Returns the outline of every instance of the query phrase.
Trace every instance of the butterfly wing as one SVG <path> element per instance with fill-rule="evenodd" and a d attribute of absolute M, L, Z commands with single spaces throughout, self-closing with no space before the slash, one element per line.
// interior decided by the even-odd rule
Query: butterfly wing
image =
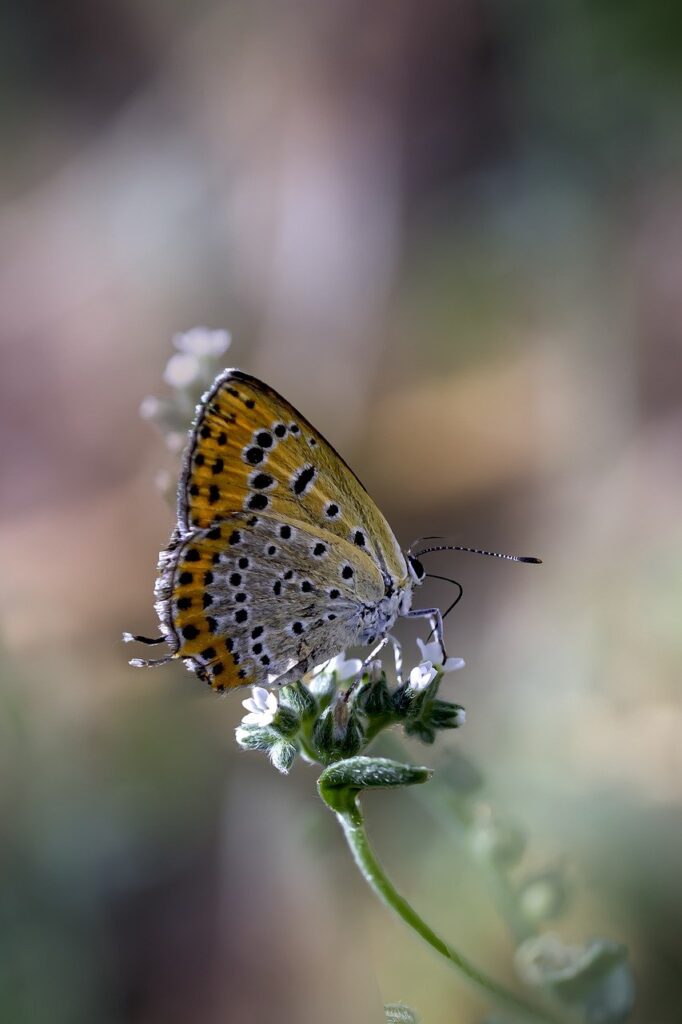
<path fill-rule="evenodd" d="M 181 539 L 179 533 L 162 558 L 156 594 L 159 617 L 175 657 L 187 659 L 188 666 L 218 690 L 245 685 L 267 685 L 285 682 L 358 642 L 362 605 L 379 601 L 384 592 L 383 576 L 368 554 L 325 530 L 273 516 L 240 511 L 216 520 L 208 529 L 194 529 Z"/>
<path fill-rule="evenodd" d="M 238 370 L 228 369 L 218 377 L 201 402 L 185 456 L 178 494 L 178 524 L 181 532 L 206 528 L 214 521 L 241 510 L 263 513 L 326 531 L 363 550 L 378 564 L 384 576 L 401 583 L 407 579 L 406 562 L 393 532 L 362 484 L 336 451 L 294 407 L 268 385 Z"/>

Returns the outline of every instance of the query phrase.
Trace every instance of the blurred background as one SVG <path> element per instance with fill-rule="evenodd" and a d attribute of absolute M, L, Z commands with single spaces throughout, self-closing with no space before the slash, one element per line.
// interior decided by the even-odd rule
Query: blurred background
<path fill-rule="evenodd" d="M 629 946 L 638 992 L 633 1021 L 679 1022 L 682 823 L 681 584 L 682 554 L 682 12 L 664 0 L 579 0 L 571 4 L 492 0 L 313 0 L 181 3 L 29 0 L 0 11 L 3 160 L 0 166 L 1 515 L 0 656 L 0 1017 L 14 1024 L 381 1021 L 385 1002 L 406 1002 L 429 1024 L 480 1021 L 487 1005 L 372 900 L 315 791 L 315 770 L 298 763 L 288 779 L 233 743 L 242 693 L 219 700 L 178 665 L 143 674 L 128 667 L 121 631 L 155 632 L 152 593 L 157 553 L 166 542 L 174 514 L 155 483 L 161 470 L 174 478 L 178 459 L 137 412 L 145 395 L 169 393 L 161 378 L 174 333 L 202 323 L 232 331 L 228 361 L 273 383 L 335 443 L 367 485 L 405 545 L 421 534 L 447 534 L 453 542 L 540 555 L 540 569 L 453 554 L 434 558 L 430 568 L 461 580 L 465 598 L 447 621 L 448 646 L 468 667 L 445 682 L 445 695 L 467 706 L 467 726 L 428 749 L 411 743 L 406 756 L 448 772 L 459 757 L 474 765 L 480 799 L 528 835 L 518 883 L 537 865 L 562 864 L 572 895 L 552 927 L 570 942 L 602 934 Z M 513 940 L 474 856 L 413 797 L 399 792 L 366 799 L 371 834 L 396 883 L 435 926 L 495 976 L 513 985 Z M 428 592 L 444 606 L 452 591 L 434 582 Z"/>

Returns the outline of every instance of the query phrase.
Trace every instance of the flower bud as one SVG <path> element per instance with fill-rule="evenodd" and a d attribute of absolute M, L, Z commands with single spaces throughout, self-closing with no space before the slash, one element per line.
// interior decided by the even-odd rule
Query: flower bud
<path fill-rule="evenodd" d="M 465 709 L 460 705 L 440 700 L 434 700 L 424 707 L 428 714 L 428 722 L 435 730 L 444 729 L 459 728 L 464 724 L 465 718 Z"/>
<path fill-rule="evenodd" d="M 411 706 L 412 695 L 407 685 L 404 684 L 396 688 L 392 695 L 391 699 L 394 711 L 401 718 L 407 714 Z"/>
<path fill-rule="evenodd" d="M 377 679 L 371 679 L 358 693 L 357 702 L 369 717 L 387 716 L 393 714 L 393 704 L 391 696 L 386 680 L 385 674 L 382 673 Z"/>
<path fill-rule="evenodd" d="M 281 739 L 271 747 L 268 753 L 273 766 L 279 771 L 284 774 L 288 773 L 298 751 L 296 745 L 284 739 Z"/>
<path fill-rule="evenodd" d="M 526 879 L 520 886 L 517 897 L 521 911 L 530 922 L 538 923 L 558 916 L 565 909 L 569 896 L 567 883 L 564 873 L 559 869 L 551 869 Z"/>
<path fill-rule="evenodd" d="M 271 727 L 243 726 L 237 727 L 235 734 L 238 745 L 246 750 L 262 750 L 269 751 L 273 745 L 280 741 L 281 738 L 277 731 Z"/>
<path fill-rule="evenodd" d="M 300 725 L 300 716 L 293 710 L 280 704 L 273 718 L 273 726 L 281 736 L 289 738 L 295 736 L 299 729 Z"/>
<path fill-rule="evenodd" d="M 306 686 L 300 681 L 282 687 L 279 693 L 279 701 L 280 707 L 284 707 L 297 714 L 301 720 L 311 719 L 317 712 L 317 702 Z"/>
<path fill-rule="evenodd" d="M 482 860 L 489 861 L 502 868 L 510 868 L 514 866 L 520 861 L 525 849 L 526 839 L 522 831 L 508 822 L 489 819 L 474 825 L 471 836 L 471 842 L 474 853 Z"/>
<path fill-rule="evenodd" d="M 567 945 L 557 935 L 545 934 L 525 940 L 518 948 L 515 957 L 516 968 L 520 976 L 527 984 L 548 991 L 564 1004 L 571 1007 L 582 1007 L 581 1019 L 608 1024 L 625 1020 L 634 1002 L 634 986 L 625 947 L 609 940 L 595 939 L 583 946 Z"/>
<path fill-rule="evenodd" d="M 404 725 L 404 730 L 406 735 L 415 737 L 425 744 L 430 745 L 434 744 L 436 734 L 434 729 L 423 722 L 419 717 L 415 719 L 407 719 Z"/>
<path fill-rule="evenodd" d="M 352 757 L 361 749 L 364 736 L 364 730 L 359 716 L 351 701 L 346 700 L 342 693 L 338 693 L 330 705 L 322 714 L 315 725 L 313 735 L 314 742 L 323 760 L 328 763 L 341 758 Z"/>
<path fill-rule="evenodd" d="M 313 730 L 313 743 L 324 760 L 327 760 L 326 753 L 332 749 L 333 743 L 333 719 L 330 707 L 324 710 L 315 723 Z"/>

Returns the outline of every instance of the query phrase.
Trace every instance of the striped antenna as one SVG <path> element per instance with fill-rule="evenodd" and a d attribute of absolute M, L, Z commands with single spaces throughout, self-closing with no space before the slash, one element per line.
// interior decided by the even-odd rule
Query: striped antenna
<path fill-rule="evenodd" d="M 521 556 L 456 545 L 438 545 L 423 549 L 415 553 L 414 557 L 419 558 L 428 553 L 442 551 L 456 551 L 481 555 L 524 563 L 535 564 L 542 564 L 542 560 L 533 556 Z"/>

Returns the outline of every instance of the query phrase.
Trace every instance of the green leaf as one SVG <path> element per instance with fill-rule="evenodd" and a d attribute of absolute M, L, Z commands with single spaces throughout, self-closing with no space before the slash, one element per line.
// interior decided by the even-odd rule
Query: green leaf
<path fill-rule="evenodd" d="M 330 807 L 337 810 L 341 802 L 344 806 L 347 802 L 343 795 L 354 797 L 362 790 L 373 788 L 394 788 L 427 782 L 433 773 L 430 768 L 402 764 L 391 759 L 362 756 L 355 756 L 335 763 L 324 770 L 318 781 L 318 788 L 321 796 Z"/>

